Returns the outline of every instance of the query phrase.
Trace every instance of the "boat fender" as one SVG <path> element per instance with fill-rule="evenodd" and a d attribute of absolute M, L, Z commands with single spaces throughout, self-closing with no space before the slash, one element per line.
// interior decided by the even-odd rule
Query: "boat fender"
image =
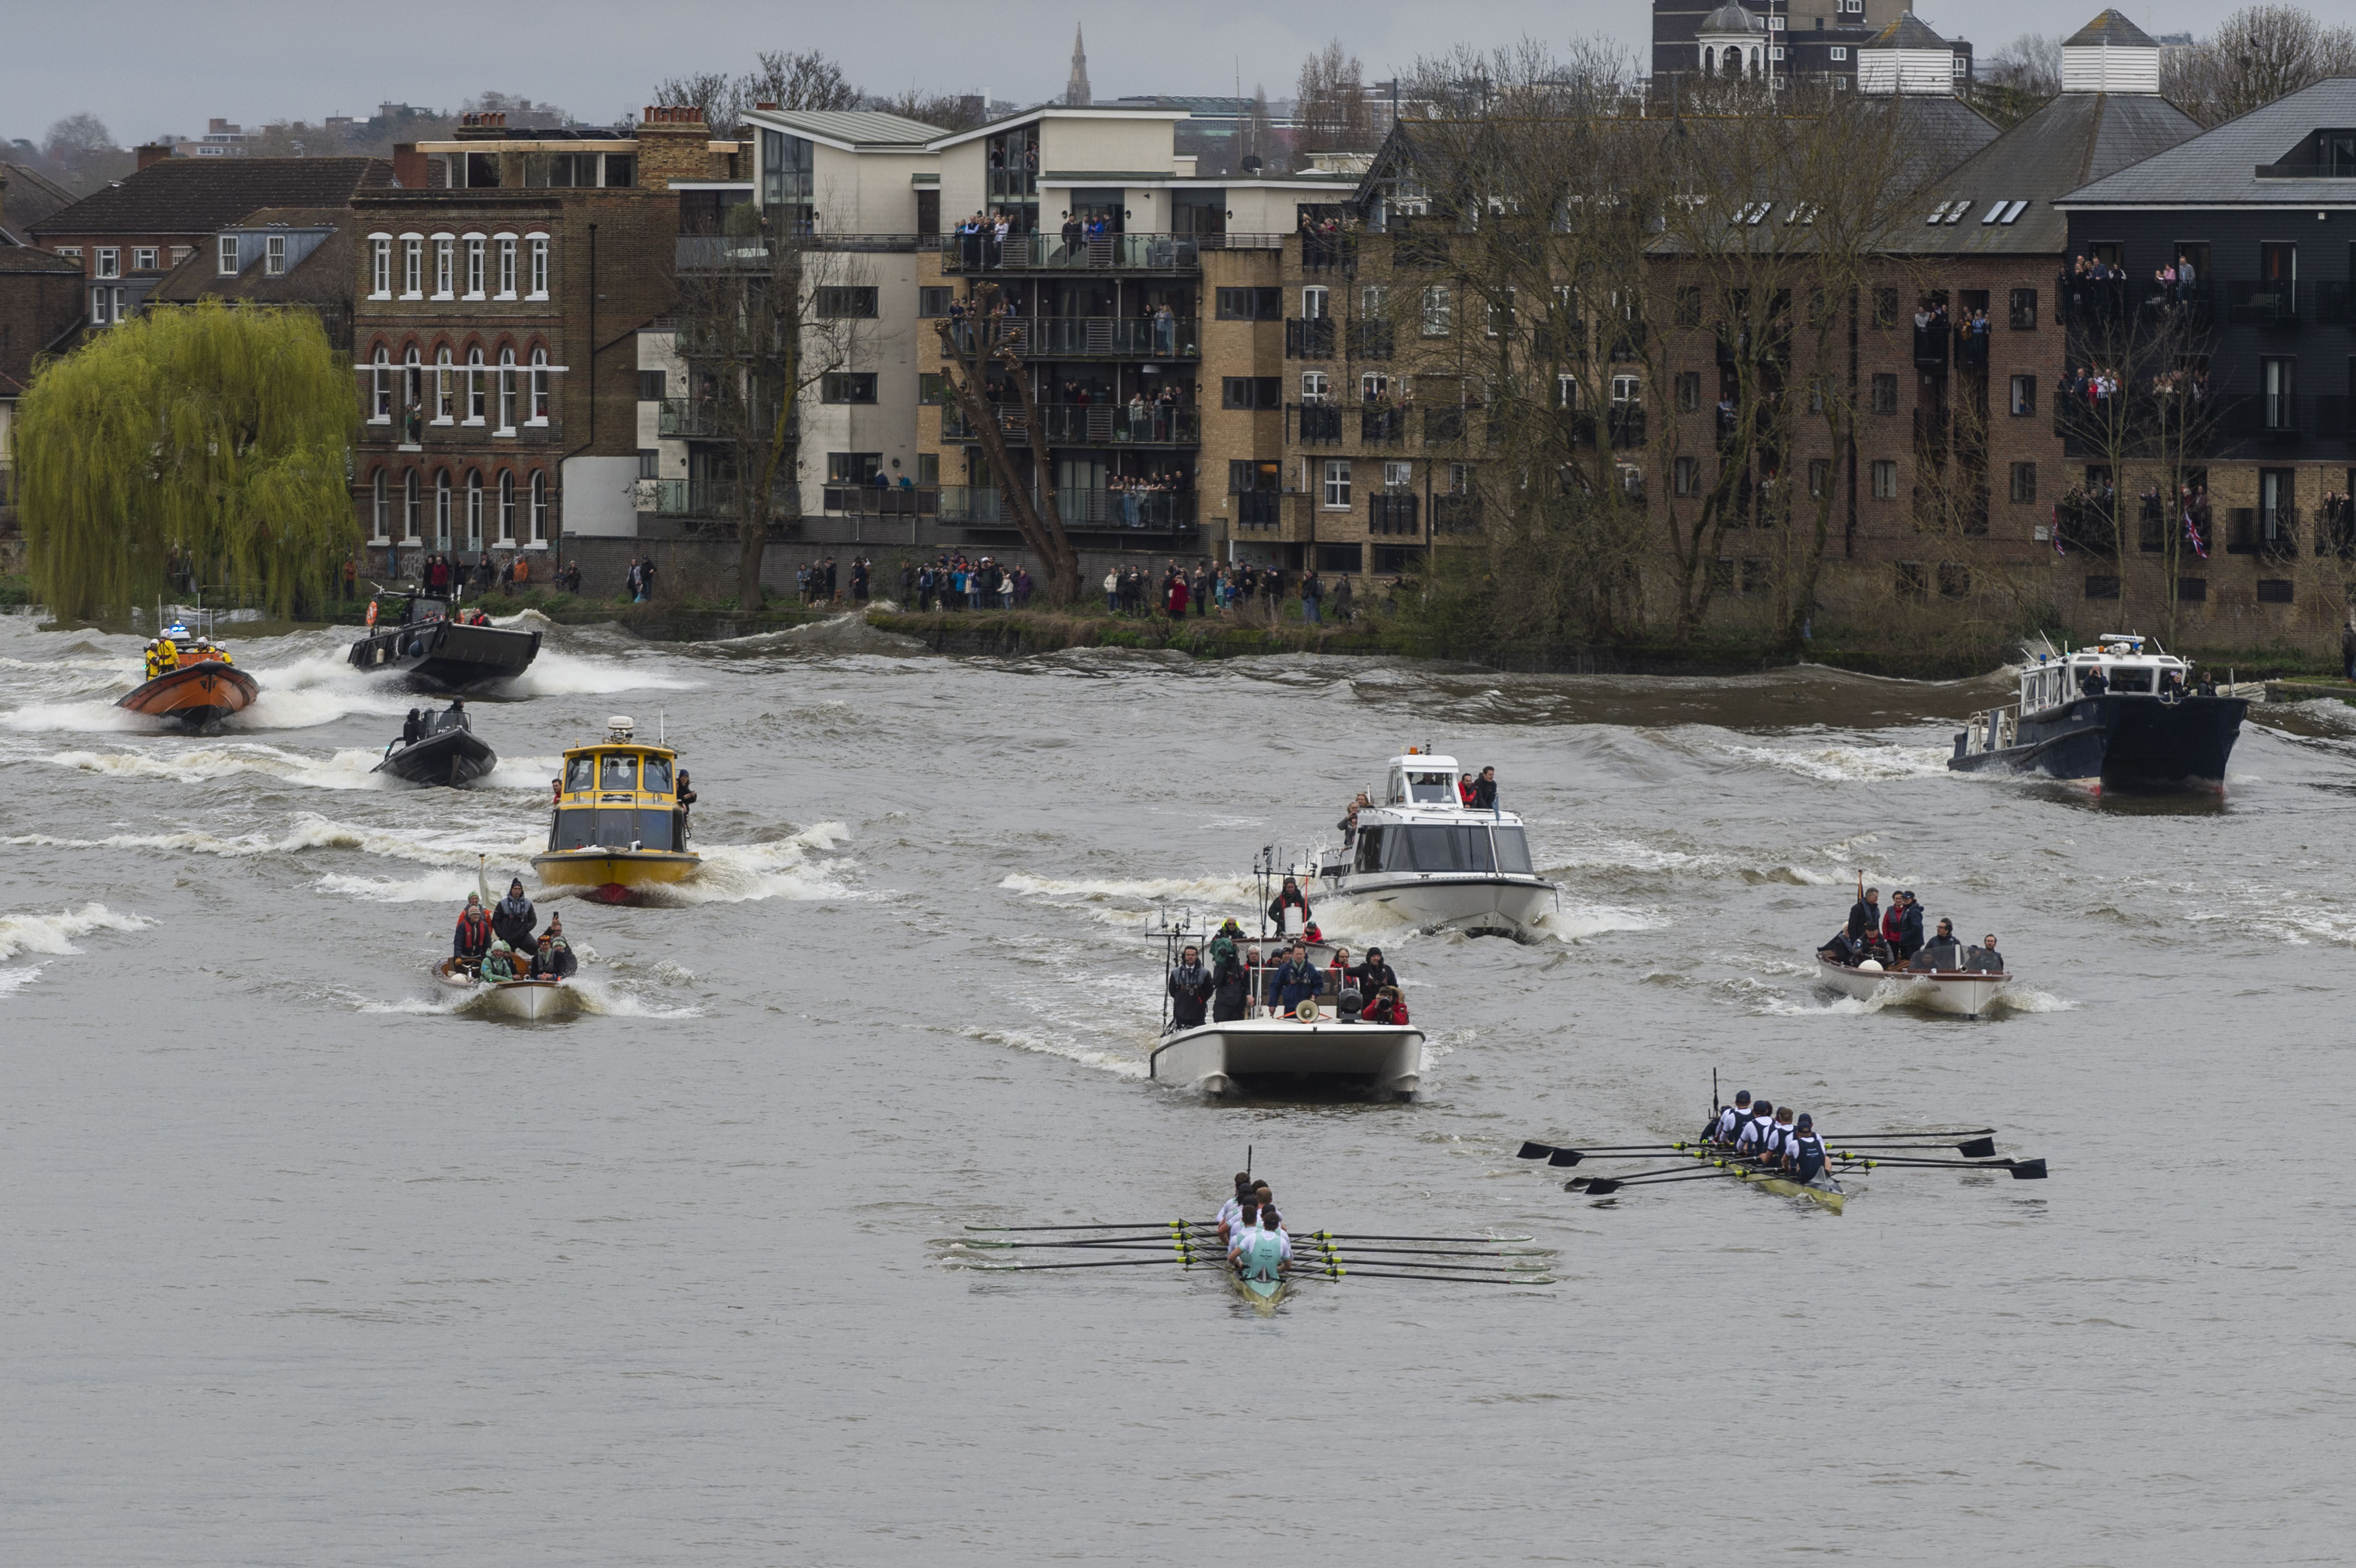
<path fill-rule="evenodd" d="M 1294 1015 L 1300 1022 L 1315 1022 L 1318 1017 L 1318 1005 L 1314 998 L 1305 997 L 1296 1006 Z"/>
<path fill-rule="evenodd" d="M 1884 966 L 1876 959 L 1865 958 L 1858 966 L 1859 971 L 1865 973 L 1883 973 Z"/>

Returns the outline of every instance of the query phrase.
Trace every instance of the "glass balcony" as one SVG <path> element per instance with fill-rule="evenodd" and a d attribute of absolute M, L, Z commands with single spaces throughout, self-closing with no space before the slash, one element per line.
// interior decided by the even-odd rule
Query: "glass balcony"
<path fill-rule="evenodd" d="M 1197 323 L 1190 317 L 1037 317 L 1011 315 L 996 318 L 998 345 L 1012 346 L 1025 356 L 1072 359 L 1102 358 L 1187 360 L 1200 357 Z M 977 322 L 951 322 L 952 337 L 959 348 L 973 353 L 980 335 Z"/>
<path fill-rule="evenodd" d="M 939 240 L 943 272 L 958 274 L 1028 271 L 1124 271 L 1190 273 L 1199 272 L 1201 252 L 1206 250 L 1270 250 L 1281 248 L 1282 235 L 1125 233 L 1067 241 L 1059 232 L 1012 232 L 1003 240 L 984 232 L 945 235 Z"/>
<path fill-rule="evenodd" d="M 2227 282 L 2228 317 L 2233 322 L 2268 325 L 2294 324 L 2298 320 L 2297 285 L 2295 281 L 2262 280 L 2241 280 Z"/>
<path fill-rule="evenodd" d="M 1048 403 L 1039 410 L 1048 440 L 1057 445 L 1194 445 L 1200 443 L 1199 409 L 1192 405 L 1144 404 L 1134 406 L 1108 402 L 1083 404 Z M 1030 439 L 1023 411 L 1019 404 L 991 405 L 1003 434 L 1019 444 Z M 942 408 L 942 440 L 955 442 L 973 442 L 980 438 L 958 406 L 948 405 Z"/>

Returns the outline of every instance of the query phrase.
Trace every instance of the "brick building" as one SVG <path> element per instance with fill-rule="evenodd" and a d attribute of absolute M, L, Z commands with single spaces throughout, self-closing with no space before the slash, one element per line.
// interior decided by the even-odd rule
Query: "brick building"
<path fill-rule="evenodd" d="M 17 402 L 32 379 L 35 357 L 57 350 L 74 337 L 81 319 L 83 279 L 79 264 L 31 246 L 0 245 L 0 571 L 22 570 L 15 465 L 15 423 Z"/>
<path fill-rule="evenodd" d="M 192 304 L 205 298 L 260 305 L 304 305 L 316 313 L 331 347 L 343 353 L 351 347 L 355 277 L 353 238 L 357 219 L 349 206 L 314 208 L 262 208 L 220 230 L 162 279 L 147 296 L 147 307 Z"/>

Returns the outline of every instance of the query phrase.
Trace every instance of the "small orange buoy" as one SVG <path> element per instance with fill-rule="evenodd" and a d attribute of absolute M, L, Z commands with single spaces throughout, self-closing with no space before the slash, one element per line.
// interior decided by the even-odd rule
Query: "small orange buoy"
<path fill-rule="evenodd" d="M 365 618 L 365 624 L 371 629 L 377 622 L 379 611 L 377 602 L 372 599 L 367 608 Z"/>

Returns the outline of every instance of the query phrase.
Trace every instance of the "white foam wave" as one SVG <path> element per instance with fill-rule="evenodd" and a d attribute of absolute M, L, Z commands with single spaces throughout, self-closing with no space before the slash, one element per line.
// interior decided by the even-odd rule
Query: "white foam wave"
<path fill-rule="evenodd" d="M 477 891 L 477 873 L 472 869 L 434 871 L 413 879 L 370 877 L 331 872 L 320 877 L 314 885 L 322 891 L 370 901 L 399 903 L 422 902 L 461 904 L 468 894 Z"/>
<path fill-rule="evenodd" d="M 471 868 L 478 854 L 488 854 L 496 865 L 527 859 L 545 843 L 538 834 L 518 841 L 492 842 L 454 835 L 437 836 L 357 827 L 307 813 L 296 814 L 291 830 L 282 833 L 261 832 L 227 837 L 192 827 L 151 834 L 122 834 L 90 839 L 64 838 L 44 834 L 20 835 L 0 839 L 0 843 L 79 849 L 111 848 L 164 849 L 216 855 L 233 859 L 327 848 L 349 849 L 427 864 L 459 862 Z"/>
<path fill-rule="evenodd" d="M 230 743 L 159 754 L 71 751 L 56 753 L 46 759 L 53 764 L 111 777 L 158 779 L 178 784 L 198 783 L 244 774 L 264 776 L 316 788 L 345 790 L 381 787 L 387 776 L 371 773 L 381 753 L 358 749 L 340 750 L 326 761 L 260 743 Z"/>
<path fill-rule="evenodd" d="M 698 688 L 702 683 L 656 667 L 653 657 L 626 658 L 570 654 L 551 648 L 544 643 L 529 669 L 498 688 L 501 695 L 515 697 L 590 696 L 643 690 L 681 691 Z"/>
<path fill-rule="evenodd" d="M 1837 744 L 1792 749 L 1750 745 L 1730 745 L 1725 748 L 1730 754 L 1820 781 L 1876 783 L 1919 776 L 1944 775 L 1947 753 L 1936 748 Z"/>
<path fill-rule="evenodd" d="M 963 1037 L 1026 1051 L 1057 1056 L 1125 1078 L 1144 1079 L 1149 1074 L 1146 1062 L 1080 1043 L 1075 1040 L 1020 1029 L 995 1029 L 969 1025 L 958 1031 Z"/>
<path fill-rule="evenodd" d="M 348 992 L 357 1011 L 367 1014 L 410 1015 L 503 1019 L 489 992 L 440 987 L 443 995 L 428 997 L 411 997 L 387 1000 L 355 997 Z M 677 1019 L 703 1016 L 697 1007 L 665 1008 L 598 979 L 578 976 L 571 982 L 580 1014 L 595 1017 Z"/>
<path fill-rule="evenodd" d="M 2035 1014 L 2074 1010 L 2080 1006 L 2078 1002 L 2059 997 L 2040 989 L 2011 985 L 1995 997 L 1990 1008 L 1992 1012 Z"/>
<path fill-rule="evenodd" d="M 5 997 L 37 980 L 42 972 L 44 965 L 33 965 L 28 967 L 14 969 L 0 969 L 0 997 Z"/>
<path fill-rule="evenodd" d="M 245 728 L 278 730 L 312 728 L 352 715 L 400 716 L 415 701 L 382 677 L 353 668 L 339 649 L 304 655 L 284 665 L 253 667 L 251 671 L 261 689 L 256 700 L 232 721 Z"/>
<path fill-rule="evenodd" d="M 1652 912 L 1609 905 L 1570 906 L 1543 914 L 1532 923 L 1536 932 L 1560 941 L 1573 941 L 1615 932 L 1637 932 L 1659 929 L 1672 923 L 1665 915 Z"/>
<path fill-rule="evenodd" d="M 156 923 L 145 917 L 118 913 L 97 902 L 90 902 L 79 908 L 52 914 L 27 913 L 0 916 L 0 961 L 24 952 L 58 955 L 80 953 L 72 939 L 102 931 L 133 932 L 146 929 Z"/>
<path fill-rule="evenodd" d="M 781 840 L 746 846 L 695 845 L 703 860 L 692 878 L 649 891 L 646 901 L 664 907 L 785 899 L 790 901 L 838 900 L 861 896 L 841 880 L 856 863 L 844 859 L 812 860 L 812 852 L 830 852 L 850 839 L 849 830 L 839 821 L 818 824 Z"/>
<path fill-rule="evenodd" d="M 0 715 L 0 727 L 23 732 L 129 733 L 153 730 L 158 721 L 103 700 L 32 703 Z"/>

